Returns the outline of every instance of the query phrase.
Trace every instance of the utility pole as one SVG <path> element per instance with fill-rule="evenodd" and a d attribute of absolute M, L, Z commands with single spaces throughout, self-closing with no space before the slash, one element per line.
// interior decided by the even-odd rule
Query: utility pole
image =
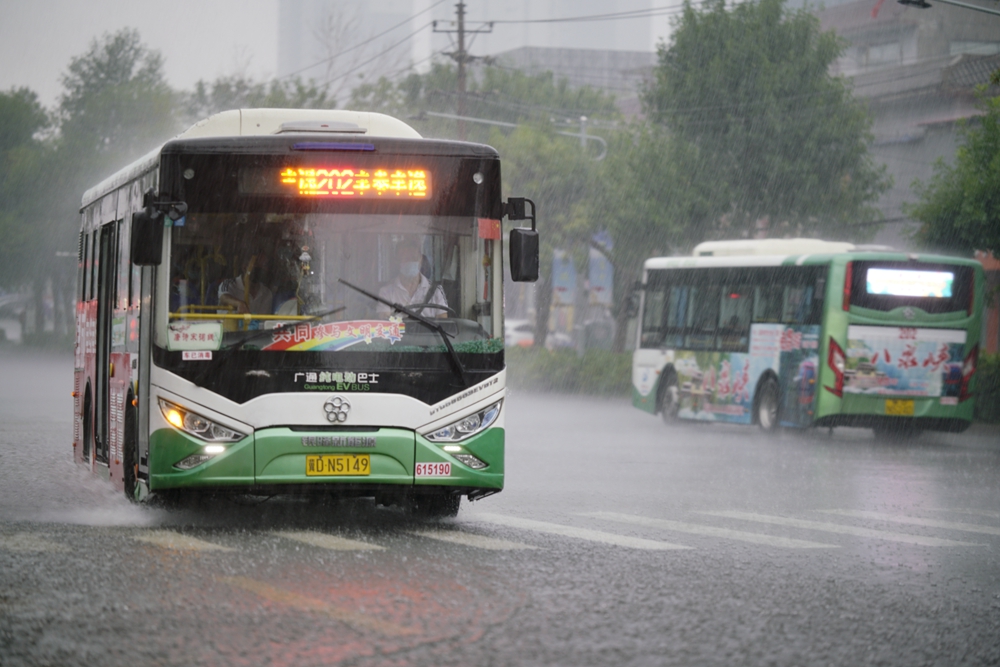
<path fill-rule="evenodd" d="M 438 21 L 433 21 L 433 31 L 437 33 L 457 34 L 457 47 L 455 51 L 446 54 L 457 63 L 457 116 L 465 117 L 466 77 L 466 65 L 480 58 L 467 53 L 466 32 L 473 35 L 492 32 L 493 22 L 486 23 L 474 30 L 467 30 L 465 26 L 465 2 L 461 0 L 456 4 L 456 13 L 457 19 L 454 24 L 457 29 L 453 30 L 438 29 Z M 458 139 L 465 140 L 465 120 L 458 120 Z"/>

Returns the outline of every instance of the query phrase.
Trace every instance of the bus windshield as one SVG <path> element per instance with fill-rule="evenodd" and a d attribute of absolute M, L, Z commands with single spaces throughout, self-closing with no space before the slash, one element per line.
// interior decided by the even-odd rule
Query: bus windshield
<path fill-rule="evenodd" d="M 477 236 L 474 219 L 420 215 L 255 212 L 251 214 L 190 213 L 170 229 L 170 283 L 155 343 L 169 350 L 222 350 L 235 348 L 275 352 L 417 352 L 438 351 L 443 347 L 442 330 L 458 352 L 484 352 L 500 350 L 502 343 L 494 329 L 490 292 L 492 245 Z"/>

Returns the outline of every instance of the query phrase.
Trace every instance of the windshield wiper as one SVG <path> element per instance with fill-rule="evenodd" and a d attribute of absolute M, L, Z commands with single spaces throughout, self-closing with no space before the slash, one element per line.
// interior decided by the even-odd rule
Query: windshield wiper
<path fill-rule="evenodd" d="M 440 335 L 449 354 L 449 359 L 452 369 L 459 378 L 463 386 L 467 386 L 467 382 L 464 367 L 449 338 L 455 336 L 445 331 L 441 325 L 403 305 L 388 300 L 338 277 L 339 282 L 374 300 L 390 307 L 395 311 L 401 312 L 433 329 Z"/>
<path fill-rule="evenodd" d="M 346 309 L 346 305 L 337 307 L 308 317 L 304 319 L 298 319 L 270 329 L 262 329 L 249 332 L 246 336 L 221 349 L 230 349 L 237 346 L 241 346 L 246 343 L 257 338 L 291 329 L 301 324 L 318 320 L 330 315 L 338 313 Z"/>

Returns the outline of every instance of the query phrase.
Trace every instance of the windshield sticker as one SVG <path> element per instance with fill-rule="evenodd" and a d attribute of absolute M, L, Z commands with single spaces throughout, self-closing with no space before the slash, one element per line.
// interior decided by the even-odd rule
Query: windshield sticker
<path fill-rule="evenodd" d="M 373 388 L 369 385 L 378 385 L 380 373 L 360 372 L 306 371 L 294 373 L 294 381 L 297 387 L 302 382 L 302 389 L 309 391 L 369 391 Z"/>
<path fill-rule="evenodd" d="M 181 350 L 219 350 L 222 342 L 222 322 L 170 322 L 168 333 L 167 348 L 172 351 Z"/>
<path fill-rule="evenodd" d="M 213 357 L 212 351 L 183 351 L 182 358 L 185 361 L 210 361 Z"/>
<path fill-rule="evenodd" d="M 958 397 L 960 388 L 966 331 L 956 329 L 928 329 L 901 327 L 851 326 L 848 332 L 848 344 L 844 377 L 844 393 L 856 394 L 928 397 Z"/>
<path fill-rule="evenodd" d="M 269 351 L 335 351 L 347 348 L 362 342 L 370 344 L 377 339 L 385 340 L 392 344 L 400 341 L 405 331 L 405 324 L 398 318 L 388 320 L 361 320 L 310 325 L 305 323 L 282 330 L 272 335 L 272 342 L 262 349 Z"/>

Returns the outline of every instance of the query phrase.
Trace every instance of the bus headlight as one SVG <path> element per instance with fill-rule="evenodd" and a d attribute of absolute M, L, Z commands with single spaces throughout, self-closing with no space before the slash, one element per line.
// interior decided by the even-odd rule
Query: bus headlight
<path fill-rule="evenodd" d="M 484 430 L 495 422 L 500 412 L 502 400 L 478 412 L 469 415 L 426 436 L 427 439 L 433 442 L 442 442 L 446 443 L 462 441 Z"/>
<path fill-rule="evenodd" d="M 213 443 L 234 442 L 244 438 L 245 434 L 233 430 L 219 425 L 204 417 L 160 398 L 159 405 L 162 413 L 167 422 L 176 428 L 197 438 Z"/>

